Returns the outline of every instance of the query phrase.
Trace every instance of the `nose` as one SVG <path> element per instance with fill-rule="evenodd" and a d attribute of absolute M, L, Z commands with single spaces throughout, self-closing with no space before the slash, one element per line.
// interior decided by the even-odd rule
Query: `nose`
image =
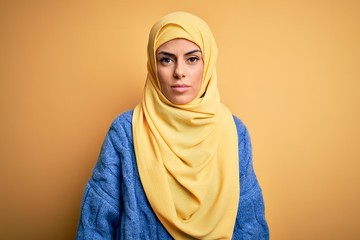
<path fill-rule="evenodd" d="M 176 79 L 180 79 L 185 77 L 185 68 L 184 63 L 183 63 L 180 61 L 179 60 L 176 64 L 174 71 L 174 78 Z"/>

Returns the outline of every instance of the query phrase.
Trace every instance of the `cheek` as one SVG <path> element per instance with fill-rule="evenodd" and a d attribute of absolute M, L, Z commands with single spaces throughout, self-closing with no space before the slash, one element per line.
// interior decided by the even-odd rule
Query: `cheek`
<path fill-rule="evenodd" d="M 202 84 L 203 72 L 203 65 L 196 73 L 195 80 L 195 84 L 196 86 L 194 94 L 198 95 L 200 92 Z"/>
<path fill-rule="evenodd" d="M 165 77 L 164 75 L 164 71 L 160 68 L 158 68 L 157 71 L 157 75 L 159 82 L 159 83 L 161 87 L 164 83 L 164 79 Z"/>
<path fill-rule="evenodd" d="M 196 73 L 196 80 L 197 84 L 199 87 L 200 88 L 202 82 L 203 74 L 203 65 Z"/>
<path fill-rule="evenodd" d="M 157 75 L 159 82 L 159 86 L 160 90 L 164 93 L 164 91 L 167 87 L 169 83 L 172 80 L 169 80 L 171 76 L 168 69 L 166 68 L 161 68 L 161 67 L 157 69 Z"/>

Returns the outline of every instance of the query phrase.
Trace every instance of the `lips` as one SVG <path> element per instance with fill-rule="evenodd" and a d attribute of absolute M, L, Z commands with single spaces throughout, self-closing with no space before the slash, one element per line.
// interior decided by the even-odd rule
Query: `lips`
<path fill-rule="evenodd" d="M 171 88 L 175 91 L 180 93 L 185 92 L 189 87 L 190 89 L 190 86 L 185 84 L 174 84 L 176 85 L 172 85 Z"/>

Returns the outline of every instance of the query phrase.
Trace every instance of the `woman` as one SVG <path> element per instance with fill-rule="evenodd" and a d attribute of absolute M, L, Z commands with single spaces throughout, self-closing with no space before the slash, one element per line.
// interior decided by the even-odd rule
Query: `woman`
<path fill-rule="evenodd" d="M 221 104 L 217 86 L 215 63 L 217 55 L 217 47 L 212 34 L 206 23 L 197 17 L 182 11 L 163 16 L 151 29 L 148 45 L 148 73 L 142 101 L 134 110 L 121 114 L 112 124 L 104 142 L 100 155 L 92 176 L 87 185 L 83 200 L 81 216 L 77 235 L 77 239 L 264 239 L 268 239 L 268 229 L 264 214 L 264 208 L 262 194 L 252 166 L 251 144 L 247 130 L 241 121 L 230 113 L 226 107 Z"/>

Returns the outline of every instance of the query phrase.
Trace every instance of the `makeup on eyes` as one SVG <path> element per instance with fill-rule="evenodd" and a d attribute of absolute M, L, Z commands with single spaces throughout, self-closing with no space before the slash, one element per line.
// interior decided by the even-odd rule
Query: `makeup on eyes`
<path fill-rule="evenodd" d="M 160 51 L 162 52 L 157 53 L 158 58 L 157 56 L 158 61 L 164 64 L 167 64 L 174 60 L 174 63 L 177 59 L 177 58 L 176 54 L 164 51 Z M 188 56 L 190 57 L 185 60 L 188 61 L 191 63 L 195 63 L 199 60 L 201 60 L 201 50 L 195 49 L 184 54 L 184 56 Z M 194 56 L 189 56 L 189 55 L 193 55 Z M 200 56 L 198 56 L 199 54 Z"/>

